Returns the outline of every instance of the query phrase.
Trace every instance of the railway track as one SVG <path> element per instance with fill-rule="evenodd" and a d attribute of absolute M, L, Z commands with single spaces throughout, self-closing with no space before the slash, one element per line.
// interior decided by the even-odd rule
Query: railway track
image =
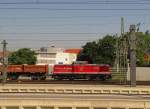
<path fill-rule="evenodd" d="M 93 80 L 95 81 L 83 80 L 75 80 L 71 81 L 67 80 L 36 80 L 32 81 L 27 79 L 21 79 L 23 80 L 19 79 L 21 80 L 7 80 L 6 84 L 78 84 L 83 85 L 81 84 L 86 85 L 130 85 L 130 82 L 128 81 L 111 81 L 113 80 L 105 81 L 99 81 Z M 150 85 L 150 81 L 137 81 L 137 85 L 144 85 L 148 86 Z"/>

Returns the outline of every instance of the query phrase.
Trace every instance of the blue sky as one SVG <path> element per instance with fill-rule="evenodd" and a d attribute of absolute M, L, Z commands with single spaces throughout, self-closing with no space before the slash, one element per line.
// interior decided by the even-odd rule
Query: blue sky
<path fill-rule="evenodd" d="M 124 16 L 125 24 L 125 31 L 128 31 L 129 25 L 134 24 L 141 22 L 140 31 L 150 30 L 150 0 L 0 0 L 0 41 L 6 39 L 9 44 L 8 45 L 9 49 L 21 48 L 22 47 L 38 48 L 44 46 L 48 46 L 55 45 L 56 47 L 71 48 L 78 48 L 85 44 L 88 41 L 96 40 L 102 37 L 107 34 L 120 34 L 120 18 Z M 30 1 L 32 3 L 26 3 Z"/>

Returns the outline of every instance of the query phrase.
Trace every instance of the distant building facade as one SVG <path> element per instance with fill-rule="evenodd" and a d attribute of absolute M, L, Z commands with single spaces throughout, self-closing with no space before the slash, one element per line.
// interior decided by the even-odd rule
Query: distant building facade
<path fill-rule="evenodd" d="M 59 64 L 72 64 L 75 60 L 76 62 L 77 57 L 77 54 L 79 53 L 69 52 L 67 51 L 62 48 L 51 47 L 47 48 L 45 47 L 43 47 L 35 53 L 37 53 L 37 64 L 41 64 L 39 65 L 46 64 L 50 65 Z"/>
<path fill-rule="evenodd" d="M 48 47 L 50 48 L 45 47 L 41 47 L 43 48 L 39 48 L 41 49 L 36 52 L 37 54 L 37 64 L 47 64 L 52 65 L 56 64 L 56 54 L 60 52 L 63 52 L 63 49 L 62 48 Z"/>

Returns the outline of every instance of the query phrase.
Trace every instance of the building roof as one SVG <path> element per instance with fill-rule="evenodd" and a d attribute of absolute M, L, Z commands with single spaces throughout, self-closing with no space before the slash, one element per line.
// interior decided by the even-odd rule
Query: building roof
<path fill-rule="evenodd" d="M 72 53 L 79 54 L 80 53 L 82 49 L 67 49 L 63 52 L 68 53 Z"/>

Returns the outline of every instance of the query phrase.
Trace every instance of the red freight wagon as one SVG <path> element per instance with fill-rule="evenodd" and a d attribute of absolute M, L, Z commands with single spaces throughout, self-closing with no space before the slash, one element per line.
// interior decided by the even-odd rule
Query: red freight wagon
<path fill-rule="evenodd" d="M 48 71 L 48 65 L 24 65 L 24 72 L 37 73 L 47 73 Z"/>
<path fill-rule="evenodd" d="M 85 64 L 81 65 L 83 64 L 75 64 L 73 67 L 73 73 L 76 74 L 98 74 L 99 72 L 99 65 Z"/>
<path fill-rule="evenodd" d="M 9 65 L 7 71 L 9 73 L 19 73 L 23 72 L 23 65 Z"/>
<path fill-rule="evenodd" d="M 24 65 L 24 75 L 26 75 L 30 77 L 31 77 L 32 80 L 45 80 L 46 78 L 46 76 L 48 72 L 48 65 Z"/>
<path fill-rule="evenodd" d="M 19 78 L 19 76 L 23 74 L 23 65 L 8 65 L 7 72 L 7 78 L 11 80 L 15 80 Z"/>
<path fill-rule="evenodd" d="M 8 65 L 7 72 L 8 73 L 22 73 L 23 71 L 23 65 Z M 4 71 L 3 70 L 3 66 L 1 64 L 0 66 L 0 72 Z"/>
<path fill-rule="evenodd" d="M 54 74 L 72 74 L 72 65 L 62 64 L 63 65 L 59 64 L 61 65 L 57 64 L 59 65 L 54 65 L 53 75 Z"/>

